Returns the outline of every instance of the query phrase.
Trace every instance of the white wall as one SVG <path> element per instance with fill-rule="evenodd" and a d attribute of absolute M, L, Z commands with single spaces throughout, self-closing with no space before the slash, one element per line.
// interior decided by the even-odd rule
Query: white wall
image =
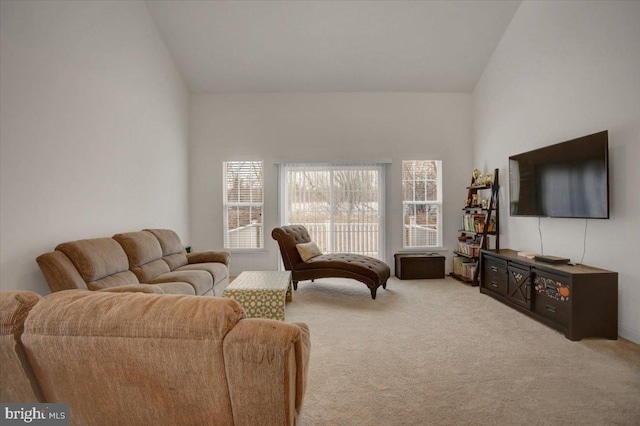
<path fill-rule="evenodd" d="M 461 209 L 471 173 L 471 119 L 470 94 L 378 93 L 326 93 L 322 94 L 201 94 L 192 96 L 190 116 L 190 219 L 192 243 L 196 249 L 223 247 L 222 161 L 234 160 L 261 159 L 265 161 L 265 252 L 254 254 L 231 254 L 231 274 L 235 275 L 244 270 L 276 269 L 278 264 L 278 244 L 270 238 L 271 231 L 278 223 L 277 161 L 312 162 L 392 159 L 387 178 L 387 262 L 392 263 L 394 253 L 402 248 L 401 174 L 400 166 L 402 159 L 439 159 L 443 161 L 444 213 L 444 246 L 451 250 L 455 244 Z"/>
<path fill-rule="evenodd" d="M 188 92 L 146 9 L 143 2 L 72 2 L 36 1 L 2 2 L 0 8 L 0 183 L 0 261 L 2 289 L 29 289 L 45 295 L 49 290 L 34 260 L 38 255 L 51 250 L 59 243 L 75 239 L 111 236 L 117 232 L 140 230 L 144 227 L 171 227 L 187 239 L 188 205 L 187 149 L 188 129 Z"/>
<path fill-rule="evenodd" d="M 603 130 L 609 130 L 611 220 L 588 220 L 585 264 L 619 272 L 619 334 L 640 344 L 640 274 L 638 269 L 640 230 L 640 199 L 638 195 L 640 148 L 640 2 L 587 2 L 523 2 L 494 54 L 473 94 L 474 160 L 476 165 L 497 164 L 506 171 L 508 166 L 508 156 Z M 541 222 L 545 254 L 569 257 L 576 263 L 582 258 L 585 220 L 543 218 Z M 502 206 L 504 247 L 520 250 L 540 252 L 537 218 L 509 218 L 506 201 Z M 507 181 L 503 179 L 503 200 L 508 199 Z"/>

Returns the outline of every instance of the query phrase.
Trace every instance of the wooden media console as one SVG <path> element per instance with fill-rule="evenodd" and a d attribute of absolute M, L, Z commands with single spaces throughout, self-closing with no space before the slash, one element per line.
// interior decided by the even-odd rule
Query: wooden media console
<path fill-rule="evenodd" d="M 518 256 L 516 251 L 508 249 L 501 250 L 482 250 L 480 257 L 480 291 L 561 332 L 570 340 L 580 340 L 587 337 L 600 337 L 617 340 L 618 304 L 618 273 L 583 265 L 551 264 Z"/>

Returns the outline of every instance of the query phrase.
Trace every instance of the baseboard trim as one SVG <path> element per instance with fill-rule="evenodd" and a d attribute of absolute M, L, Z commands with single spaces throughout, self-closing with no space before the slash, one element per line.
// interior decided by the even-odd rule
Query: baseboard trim
<path fill-rule="evenodd" d="M 619 336 L 624 338 L 637 344 L 640 344 L 640 333 L 638 330 L 634 330 L 623 326 L 619 324 L 618 325 L 618 332 Z"/>

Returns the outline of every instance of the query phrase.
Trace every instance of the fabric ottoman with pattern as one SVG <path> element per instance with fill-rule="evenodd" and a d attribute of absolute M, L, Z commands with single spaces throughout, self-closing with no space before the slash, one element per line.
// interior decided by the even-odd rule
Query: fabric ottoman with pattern
<path fill-rule="evenodd" d="M 234 299 L 242 305 L 248 318 L 263 318 L 285 321 L 285 302 L 291 300 L 291 274 L 288 270 L 283 272 L 277 271 L 244 271 L 226 287 L 223 293 L 224 297 Z"/>

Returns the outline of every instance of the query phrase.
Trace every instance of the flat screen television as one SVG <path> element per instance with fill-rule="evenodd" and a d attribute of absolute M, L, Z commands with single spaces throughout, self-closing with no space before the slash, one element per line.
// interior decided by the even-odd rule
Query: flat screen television
<path fill-rule="evenodd" d="M 597 133 L 509 157 L 509 191 L 511 216 L 529 216 L 563 218 L 586 218 L 609 219 L 608 146 L 608 130 Z"/>

